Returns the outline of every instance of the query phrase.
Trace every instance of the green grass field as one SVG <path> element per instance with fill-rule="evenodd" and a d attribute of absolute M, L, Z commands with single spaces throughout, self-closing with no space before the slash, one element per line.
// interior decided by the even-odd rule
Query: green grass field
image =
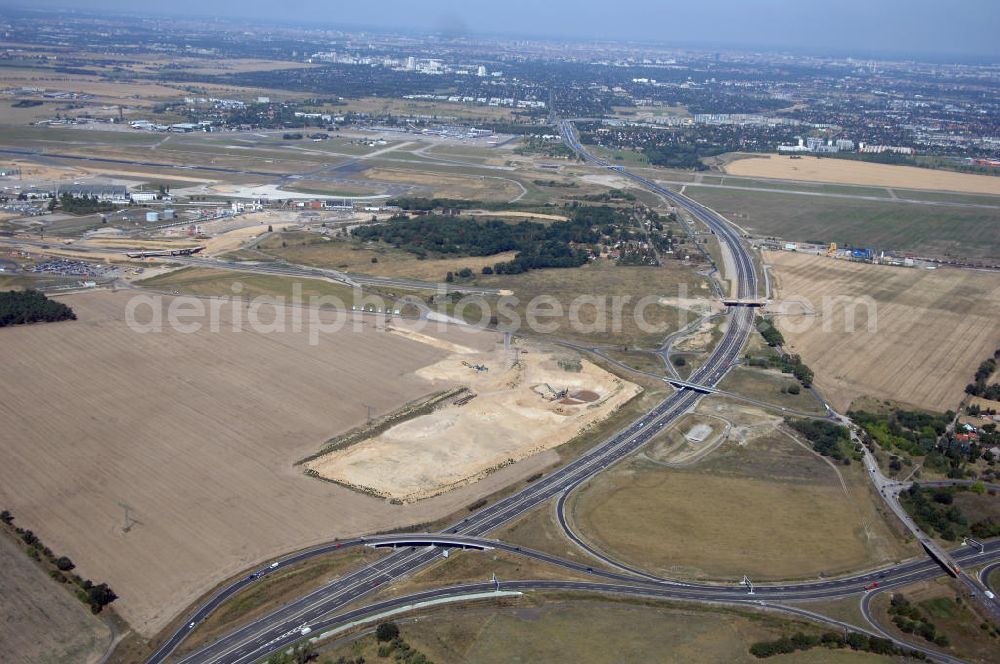
<path fill-rule="evenodd" d="M 183 268 L 176 271 L 142 280 L 137 285 L 155 290 L 168 291 L 178 291 L 186 295 L 236 297 L 251 299 L 258 297 L 282 297 L 289 301 L 293 295 L 293 285 L 299 284 L 303 298 L 314 296 L 335 296 L 348 305 L 353 301 L 353 290 L 346 286 L 321 280 L 205 268 Z"/>
<path fill-rule="evenodd" d="M 952 207 L 830 198 L 709 188 L 690 185 L 685 189 L 688 195 L 728 217 L 735 218 L 755 234 L 781 237 L 788 240 L 803 241 L 837 242 L 841 246 L 851 245 L 908 251 L 939 256 L 995 260 L 1000 258 L 1000 234 L 995 232 L 1000 219 L 1000 210 Z"/>
<path fill-rule="evenodd" d="M 978 664 L 990 664 L 996 661 L 996 654 L 1000 645 L 1000 632 L 995 625 L 987 629 L 981 629 L 982 619 L 968 607 L 968 598 L 955 600 L 965 594 L 965 589 L 948 577 L 942 576 L 935 580 L 917 583 L 902 587 L 898 591 L 918 609 L 922 616 L 935 626 L 937 633 L 945 635 L 950 644 L 947 648 L 939 648 L 960 659 Z M 872 601 L 873 614 L 883 628 L 892 635 L 927 644 L 920 636 L 903 634 L 893 622 L 888 612 L 890 593 L 883 593 Z"/>
<path fill-rule="evenodd" d="M 747 650 L 754 641 L 775 639 L 795 631 L 816 632 L 811 625 L 753 612 L 664 603 L 648 603 L 551 593 L 497 606 L 494 602 L 465 605 L 421 614 L 418 618 L 398 621 L 405 643 L 437 664 L 472 662 L 479 664 L 506 664 L 536 662 L 572 662 L 576 664 L 598 664 L 625 662 L 645 662 L 699 664 L 722 662 L 737 664 L 759 661 Z M 808 664 L 889 663 L 890 658 L 850 652 L 816 649 L 808 652 L 774 657 L 770 660 L 779 664 L 801 662 Z M 363 656 L 367 662 L 392 661 L 378 657 L 377 644 L 372 635 L 323 653 L 330 658 Z"/>
<path fill-rule="evenodd" d="M 812 413 L 823 414 L 824 410 L 822 403 L 808 389 L 801 387 L 799 394 L 793 394 L 783 391 L 783 388 L 800 384 L 789 374 L 783 374 L 779 371 L 745 367 L 738 367 L 729 372 L 720 384 L 721 389 L 777 406 Z"/>
<path fill-rule="evenodd" d="M 659 267 L 618 266 L 606 260 L 599 260 L 578 268 L 532 270 L 518 275 L 484 276 L 475 281 L 481 285 L 511 290 L 519 301 L 513 308 L 522 322 L 526 322 L 529 303 L 536 297 L 545 296 L 559 303 L 562 312 L 561 316 L 538 318 L 543 325 L 552 324 L 554 329 L 537 333 L 575 341 L 584 344 L 624 344 L 630 346 L 657 347 L 665 336 L 678 329 L 682 319 L 689 321 L 691 317 L 682 317 L 674 307 L 657 303 L 658 297 L 676 297 L 682 285 L 686 292 L 685 297 L 709 297 L 711 292 L 707 282 L 690 268 L 673 261 Z M 607 315 L 603 325 L 594 306 L 584 304 L 577 309 L 578 326 L 573 323 L 571 313 L 573 301 L 580 296 L 597 298 L 604 304 Z M 621 315 L 615 315 L 615 297 L 622 298 Z M 531 332 L 530 326 L 522 325 L 526 332 Z M 641 301 L 648 297 L 649 307 Z"/>
<path fill-rule="evenodd" d="M 677 577 L 739 579 L 744 573 L 760 579 L 804 578 L 834 574 L 895 559 L 906 553 L 875 514 L 860 467 L 839 467 L 849 490 L 845 493 L 837 473 L 829 464 L 776 431 L 742 442 L 732 437 L 702 462 L 688 469 L 667 468 L 639 456 L 598 476 L 570 499 L 569 513 L 578 533 L 613 557 L 661 574 Z"/>

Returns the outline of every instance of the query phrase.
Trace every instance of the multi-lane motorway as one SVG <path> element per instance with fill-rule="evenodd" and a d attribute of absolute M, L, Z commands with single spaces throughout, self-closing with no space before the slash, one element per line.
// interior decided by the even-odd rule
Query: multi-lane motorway
<path fill-rule="evenodd" d="M 505 590 L 570 589 L 700 601 L 763 602 L 840 597 L 861 592 L 864 585 L 877 577 L 897 583 L 937 575 L 941 570 L 928 560 L 917 561 L 844 579 L 758 587 L 752 597 L 741 586 L 681 583 L 623 572 L 606 572 L 488 539 L 484 536 L 541 504 L 568 491 L 638 449 L 694 405 L 704 395 L 692 389 L 678 389 L 636 421 L 562 468 L 435 534 L 387 536 L 333 543 L 295 554 L 279 562 L 279 567 L 346 547 L 391 542 L 404 546 L 374 563 L 346 575 L 238 629 L 179 660 L 187 664 L 204 663 L 249 664 L 302 638 L 301 628 L 306 624 L 315 632 L 385 609 L 428 598 L 462 595 L 492 590 L 494 584 L 477 584 L 434 590 L 339 613 L 343 607 L 371 594 L 396 579 L 411 574 L 441 556 L 441 546 L 458 544 L 476 548 L 494 548 L 529 556 L 594 576 L 594 582 L 526 581 L 503 583 Z M 757 278 L 752 259 L 741 238 L 717 213 L 635 174 L 613 167 L 616 171 L 673 202 L 709 227 L 733 260 L 737 299 L 757 297 Z M 755 318 L 751 308 L 739 306 L 729 308 L 729 326 L 708 360 L 689 379 L 692 383 L 714 387 L 739 359 Z M 148 661 L 157 664 L 170 655 L 197 624 L 234 593 L 259 579 L 250 575 L 217 593 L 195 612 Z M 589 162 L 609 167 L 582 149 L 569 122 L 561 125 L 565 141 Z M 1000 543 L 991 543 L 983 552 L 961 551 L 954 555 L 961 561 L 975 554 L 977 561 L 989 562 L 1000 555 Z"/>

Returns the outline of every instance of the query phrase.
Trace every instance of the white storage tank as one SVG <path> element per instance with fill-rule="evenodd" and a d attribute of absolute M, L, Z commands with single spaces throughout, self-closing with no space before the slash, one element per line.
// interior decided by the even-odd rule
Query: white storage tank
<path fill-rule="evenodd" d="M 160 219 L 160 214 L 154 211 L 146 212 L 146 222 L 158 222 Z"/>

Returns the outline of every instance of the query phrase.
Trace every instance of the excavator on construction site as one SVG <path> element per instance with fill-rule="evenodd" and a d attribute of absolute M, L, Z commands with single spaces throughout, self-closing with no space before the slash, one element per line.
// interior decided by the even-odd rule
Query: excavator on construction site
<path fill-rule="evenodd" d="M 558 391 L 552 388 L 548 383 L 544 383 L 544 386 L 551 392 L 552 396 L 550 400 L 555 401 L 565 398 L 568 394 L 568 388 L 563 389 Z"/>

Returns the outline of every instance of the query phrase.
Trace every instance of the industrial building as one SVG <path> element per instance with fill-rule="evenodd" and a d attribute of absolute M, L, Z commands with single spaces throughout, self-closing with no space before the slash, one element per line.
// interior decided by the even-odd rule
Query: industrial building
<path fill-rule="evenodd" d="M 57 189 L 56 193 L 57 197 L 68 195 L 74 198 L 93 198 L 100 201 L 106 201 L 118 203 L 128 203 L 129 197 L 126 186 L 122 185 L 102 184 L 73 184 L 71 185 L 60 185 Z"/>
<path fill-rule="evenodd" d="M 814 153 L 818 154 L 827 153 L 837 153 L 843 151 L 853 151 L 855 147 L 854 142 L 848 139 L 839 139 L 835 141 L 831 139 L 825 139 L 821 137 L 808 137 L 805 139 L 799 137 L 796 145 L 779 145 L 777 149 L 779 153 Z"/>

